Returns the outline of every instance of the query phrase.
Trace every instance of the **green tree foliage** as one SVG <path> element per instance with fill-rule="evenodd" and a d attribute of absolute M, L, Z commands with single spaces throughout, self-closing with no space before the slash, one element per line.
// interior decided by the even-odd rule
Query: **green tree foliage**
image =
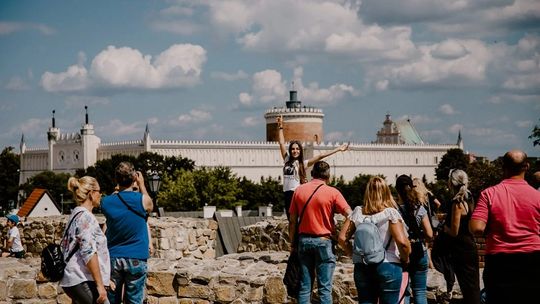
<path fill-rule="evenodd" d="M 209 205 L 215 206 L 219 209 L 232 209 L 238 201 L 237 197 L 241 191 L 238 179 L 229 167 L 218 167 L 210 169 L 204 167 L 194 171 L 194 181 L 196 190 L 201 202 L 207 203 Z"/>
<path fill-rule="evenodd" d="M 535 125 L 530 136 L 528 138 L 533 140 L 533 146 L 535 146 L 540 145 L 540 125 Z M 540 122 L 540 119 L 539 120 Z"/>
<path fill-rule="evenodd" d="M 349 182 L 345 182 L 342 175 L 339 179 L 333 179 L 330 184 L 338 189 L 342 193 L 346 200 L 353 209 L 357 206 L 361 206 L 363 203 L 363 199 L 367 184 L 369 180 L 373 175 L 360 174 L 353 179 L 353 180 Z M 385 178 L 384 176 L 380 175 L 380 177 Z"/>
<path fill-rule="evenodd" d="M 477 161 L 470 164 L 466 170 L 468 174 L 469 178 L 469 189 L 473 195 L 474 200 L 477 201 L 481 191 L 500 182 L 502 179 L 502 162 L 499 160 L 491 162 L 481 162 Z"/>
<path fill-rule="evenodd" d="M 135 164 L 137 159 L 135 157 L 126 155 L 119 154 L 117 155 L 112 155 L 110 159 L 105 159 L 97 161 L 94 166 L 89 167 L 85 170 L 77 170 L 75 174 L 76 176 L 81 177 L 86 175 L 91 176 L 96 178 L 100 185 L 101 191 L 108 194 L 113 193 L 116 185 L 114 181 L 114 175 L 115 169 L 119 163 L 123 161 L 127 161 L 131 162 Z"/>
<path fill-rule="evenodd" d="M 238 201 L 245 209 L 252 210 L 257 209 L 259 206 L 272 204 L 275 211 L 280 211 L 284 210 L 284 198 L 282 185 L 279 180 L 268 177 L 267 178 L 261 177 L 260 183 L 255 183 L 243 177 L 239 181 L 239 188 L 242 190 L 238 197 Z"/>
<path fill-rule="evenodd" d="M 2 213 L 7 212 L 8 207 L 15 207 L 13 206 L 8 206 L 12 200 L 13 204 L 18 200 L 19 178 L 20 161 L 18 155 L 13 153 L 14 147 L 5 147 L 0 154 L 0 168 L 2 168 L 0 171 L 0 205 Z"/>
<path fill-rule="evenodd" d="M 164 157 L 156 153 L 144 152 L 136 158 L 132 156 L 119 154 L 113 156 L 109 159 L 100 160 L 93 166 L 89 167 L 85 170 L 81 169 L 76 171 L 76 176 L 82 176 L 87 175 L 95 177 L 99 182 L 103 192 L 108 193 L 112 193 L 116 185 L 114 179 L 115 169 L 121 161 L 128 161 L 134 164 L 136 170 L 140 171 L 144 174 L 146 187 L 150 190 L 148 183 L 148 177 L 152 174 L 156 173 L 162 177 L 166 174 L 172 177 L 177 170 L 183 170 L 192 171 L 195 165 L 194 161 L 186 158 L 178 157 Z"/>
<path fill-rule="evenodd" d="M 161 188 L 158 194 L 158 199 L 157 201 L 160 207 L 164 207 L 165 211 L 189 211 L 200 210 L 201 206 L 201 202 L 196 190 L 194 172 L 185 170 L 177 170 L 171 177 L 167 174 L 164 175 Z"/>
<path fill-rule="evenodd" d="M 47 189 L 57 203 L 60 203 L 62 199 L 62 194 L 64 201 L 72 199 L 72 194 L 67 188 L 67 182 L 71 175 L 67 173 L 60 173 L 56 174 L 51 171 L 44 171 L 32 177 L 24 184 L 20 187 L 29 195 L 34 188 L 42 188 Z"/>
<path fill-rule="evenodd" d="M 468 165 L 468 160 L 466 156 L 461 149 L 456 148 L 448 150 L 446 154 L 442 158 L 440 162 L 435 170 L 437 180 L 447 181 L 449 172 L 452 169 L 457 169 L 466 170 Z"/>

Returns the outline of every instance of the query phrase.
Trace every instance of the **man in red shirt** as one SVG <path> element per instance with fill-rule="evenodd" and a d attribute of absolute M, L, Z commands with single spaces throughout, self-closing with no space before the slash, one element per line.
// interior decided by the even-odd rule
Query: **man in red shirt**
<path fill-rule="evenodd" d="M 324 160 L 315 163 L 311 172 L 313 179 L 309 182 L 298 187 L 294 192 L 290 209 L 290 218 L 289 233 L 292 244 L 298 223 L 298 251 L 301 267 L 301 284 L 298 299 L 298 304 L 311 303 L 310 297 L 312 288 L 313 270 L 316 270 L 319 296 L 321 304 L 332 303 L 332 283 L 336 260 L 331 239 L 335 229 L 334 214 L 338 213 L 347 216 L 351 213 L 351 209 L 341 193 L 335 188 L 326 185 L 330 177 L 330 166 Z"/>
<path fill-rule="evenodd" d="M 484 190 L 481 194 L 469 225 L 470 232 L 478 236 L 486 235 L 486 244 L 485 267 L 483 275 L 487 298 L 487 303 L 493 304 L 500 303 L 531 303 L 533 298 L 538 300 L 537 291 L 540 285 L 540 192 L 528 185 L 524 178 L 525 174 L 529 167 L 526 154 L 522 151 L 513 150 L 506 153 L 503 158 L 504 180 L 498 184 Z"/>

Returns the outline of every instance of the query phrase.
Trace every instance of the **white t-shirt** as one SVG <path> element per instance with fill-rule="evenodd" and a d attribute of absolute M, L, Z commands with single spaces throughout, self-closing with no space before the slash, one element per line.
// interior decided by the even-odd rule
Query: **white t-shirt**
<path fill-rule="evenodd" d="M 349 218 L 355 225 L 356 227 L 363 222 L 366 217 L 371 217 L 372 221 L 376 224 L 379 229 L 380 236 L 383 242 L 385 249 L 391 237 L 391 233 L 389 229 L 389 222 L 396 223 L 399 221 L 403 221 L 399 211 L 393 208 L 387 208 L 380 212 L 375 214 L 366 216 L 362 214 L 362 209 L 359 205 L 353 211 Z M 400 263 L 399 252 L 394 239 L 392 239 L 391 242 L 386 251 L 384 262 Z"/>
<path fill-rule="evenodd" d="M 291 165 L 286 165 L 290 158 L 288 154 L 284 160 L 285 164 L 283 168 L 283 192 L 289 191 L 293 191 L 300 185 L 299 166 L 299 160 L 294 161 Z M 308 161 L 304 159 L 304 167 L 307 171 Z"/>
<path fill-rule="evenodd" d="M 20 252 L 24 250 L 24 247 L 23 247 L 21 242 L 20 235 L 18 228 L 15 226 L 14 226 L 8 230 L 8 239 L 11 238 L 13 238 L 13 242 L 10 250 L 13 252 Z"/>

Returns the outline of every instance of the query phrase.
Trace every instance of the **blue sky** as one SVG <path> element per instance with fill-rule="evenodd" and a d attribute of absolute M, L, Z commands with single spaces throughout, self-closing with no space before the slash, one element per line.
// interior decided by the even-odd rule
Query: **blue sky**
<path fill-rule="evenodd" d="M 47 1 L 1 0 L 0 9 L 0 146 L 17 146 L 23 132 L 28 147 L 46 147 L 46 130 L 50 125 L 51 111 L 55 108 L 57 125 L 64 132 L 77 132 L 84 119 L 84 104 L 89 106 L 90 118 L 103 142 L 141 138 L 148 122 L 154 139 L 241 140 L 265 140 L 264 110 L 285 104 L 292 80 L 304 105 L 321 107 L 325 114 L 325 141 L 372 142 L 388 111 L 394 119 L 410 118 L 427 143 L 454 143 L 461 129 L 466 151 L 493 159 L 511 148 L 522 148 L 532 156 L 540 156 L 539 150 L 528 138 L 534 125 L 540 122 L 540 3 L 536 0 L 412 0 L 316 1 L 294 0 L 198 1 L 193 0 L 105 1 Z"/>

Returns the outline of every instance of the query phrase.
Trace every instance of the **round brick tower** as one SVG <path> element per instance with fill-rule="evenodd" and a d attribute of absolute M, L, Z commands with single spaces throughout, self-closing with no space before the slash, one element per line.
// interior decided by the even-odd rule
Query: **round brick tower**
<path fill-rule="evenodd" d="M 264 116 L 266 120 L 266 141 L 278 141 L 278 127 L 275 119 L 280 116 L 283 116 L 284 137 L 286 142 L 293 140 L 298 140 L 304 142 L 315 142 L 320 143 L 323 139 L 323 121 L 324 115 L 322 110 L 314 107 L 301 106 L 301 102 L 297 98 L 297 93 L 294 89 L 290 91 L 290 100 L 286 102 L 286 107 L 275 107 L 266 111 Z"/>

